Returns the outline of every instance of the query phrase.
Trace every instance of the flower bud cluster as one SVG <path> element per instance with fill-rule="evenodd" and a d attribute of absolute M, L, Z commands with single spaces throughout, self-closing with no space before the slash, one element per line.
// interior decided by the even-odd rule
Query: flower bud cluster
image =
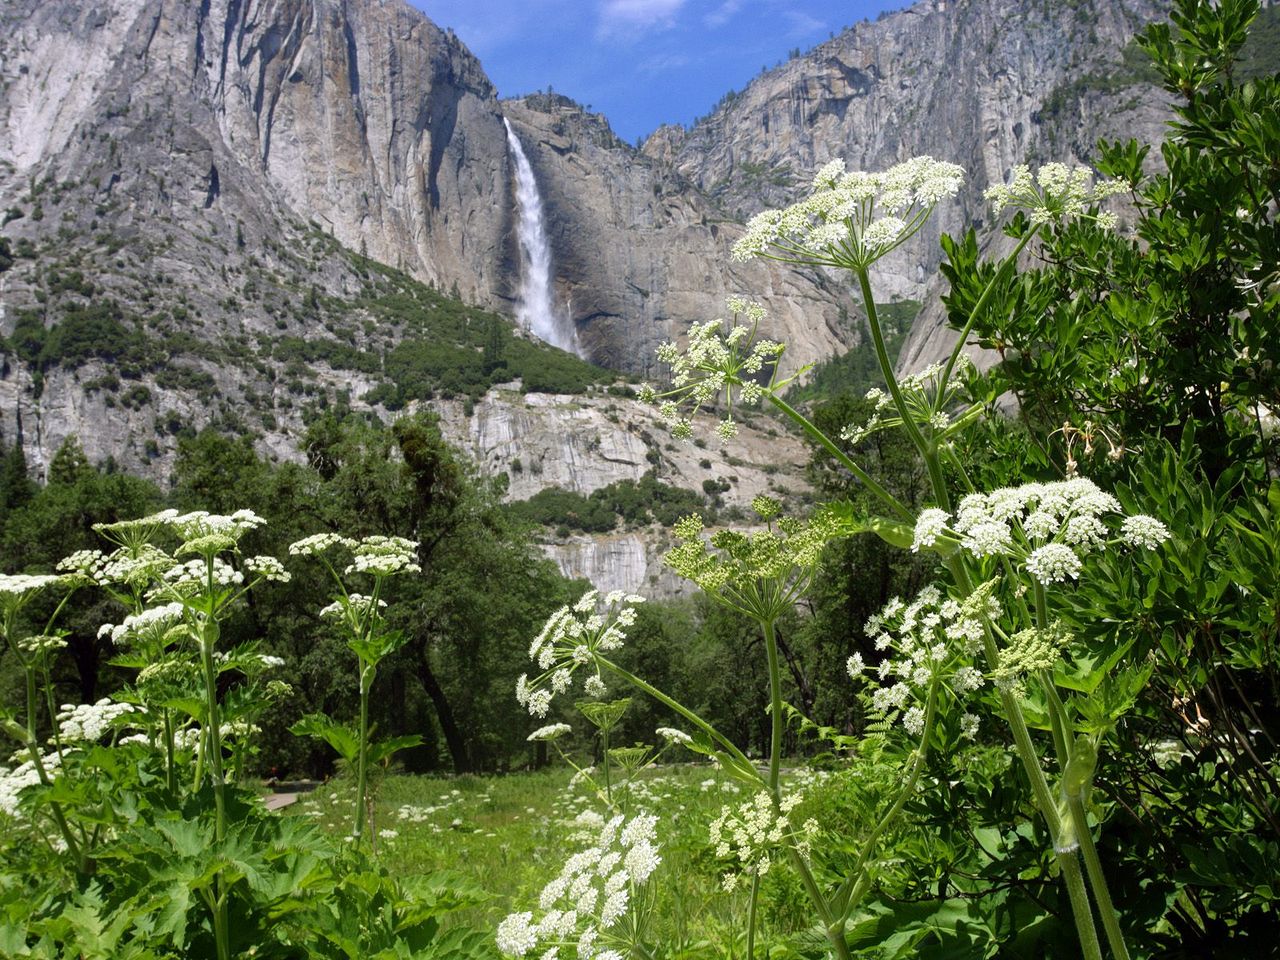
<path fill-rule="evenodd" d="M 24 652 L 34 654 L 46 654 L 53 653 L 66 648 L 67 643 L 62 636 L 54 635 L 35 635 L 26 637 L 17 641 L 17 646 Z"/>
<path fill-rule="evenodd" d="M 641 813 L 628 821 L 620 814 L 604 822 L 592 845 L 568 858 L 558 875 L 541 890 L 537 920 L 534 911 L 511 913 L 499 924 L 496 937 L 498 949 L 506 956 L 523 957 L 542 946 L 549 948 L 543 956 L 555 957 L 560 948 L 574 949 L 581 960 L 621 960 L 622 954 L 606 945 L 616 940 L 611 933 L 633 907 L 637 892 L 649 879 L 661 861 L 655 841 L 656 816 Z"/>
<path fill-rule="evenodd" d="M 779 516 L 781 506 L 775 499 L 758 495 L 751 505 L 760 518 L 771 523 L 768 528 L 748 533 L 725 529 L 715 532 L 708 540 L 702 537 L 703 521 L 696 515 L 687 516 L 676 523 L 672 530 L 680 543 L 663 557 L 665 564 L 681 576 L 692 581 L 709 594 L 736 594 L 742 586 L 770 580 L 782 589 L 768 592 L 777 605 L 785 606 L 793 601 L 809 575 L 816 566 L 826 545 L 849 532 L 832 511 L 819 510 L 806 521 Z"/>
<path fill-rule="evenodd" d="M 529 655 L 542 672 L 531 680 L 527 674 L 522 674 L 517 682 L 516 697 L 532 716 L 546 717 L 554 696 L 569 689 L 573 673 L 584 667 L 592 672 L 584 687 L 589 696 L 603 695 L 605 688 L 594 659 L 598 654 L 609 653 L 621 647 L 626 637 L 625 630 L 635 622 L 637 604 L 644 602 L 644 597 L 613 591 L 601 600 L 599 590 L 589 590 L 573 606 L 563 606 L 552 614 L 530 646 Z"/>
<path fill-rule="evenodd" d="M 754 216 L 731 252 L 734 260 L 745 260 L 759 256 L 791 262 L 857 269 L 867 267 L 916 233 L 939 200 L 956 195 L 963 180 L 962 168 L 924 156 L 907 160 L 879 173 L 846 170 L 843 159 L 832 160 L 815 177 L 811 196 L 783 210 L 768 210 Z"/>
<path fill-rule="evenodd" d="M 817 821 L 810 818 L 797 829 L 791 824 L 790 815 L 803 799 L 799 793 L 788 794 L 776 806 L 770 793 L 763 791 L 738 805 L 726 805 L 710 827 L 710 841 L 718 858 L 735 860 L 736 867 L 723 873 L 722 884 L 725 890 L 733 892 L 746 877 L 761 877 L 771 869 L 774 854 L 785 844 L 794 846 L 806 858 L 820 830 Z"/>

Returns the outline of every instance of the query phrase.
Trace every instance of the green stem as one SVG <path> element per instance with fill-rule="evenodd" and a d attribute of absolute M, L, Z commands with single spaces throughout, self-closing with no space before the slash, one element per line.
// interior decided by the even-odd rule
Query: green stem
<path fill-rule="evenodd" d="M 1054 847 L 1055 857 L 1067 888 L 1083 954 L 1087 960 L 1102 960 L 1091 908 L 1077 859 L 1073 852 L 1058 849 L 1062 826 L 1055 803 L 1024 717 L 1016 698 L 1009 690 L 998 688 L 1000 703 L 1014 739 L 1015 747 L 1031 785 L 1035 801 L 1046 823 Z M 961 558 L 953 554 L 946 562 L 954 582 L 966 597 L 973 592 L 973 584 Z M 999 662 L 998 653 L 991 631 L 986 629 L 983 638 L 984 656 L 993 669 Z"/>
<path fill-rule="evenodd" d="M 713 726 L 681 704 L 640 678 L 597 653 L 596 661 L 634 686 L 678 713 L 720 745 L 744 772 L 751 771 L 755 772 L 757 781 L 763 782 L 752 763 L 733 742 L 726 738 Z"/>
<path fill-rule="evenodd" d="M 360 843 L 363 837 L 366 814 L 365 808 L 367 784 L 369 694 L 375 670 L 373 664 L 366 664 L 363 658 L 358 658 L 360 669 L 360 703 L 357 788 L 354 835 L 356 843 Z"/>
<path fill-rule="evenodd" d="M 797 424 L 812 441 L 825 450 L 852 474 L 891 511 L 901 519 L 910 522 L 914 522 L 914 514 L 860 467 L 819 429 L 801 413 L 771 391 L 766 391 L 765 395 L 770 402 Z"/>
<path fill-rule="evenodd" d="M 163 731 L 166 757 L 166 787 L 171 791 L 176 790 L 175 743 L 172 715 L 167 708 L 162 708 Z"/>
<path fill-rule="evenodd" d="M 753 875 L 749 900 L 746 960 L 754 960 L 754 949 L 759 889 L 760 883 L 758 875 Z"/>
<path fill-rule="evenodd" d="M 200 630 L 200 651 L 205 676 L 207 733 L 204 742 L 212 778 L 215 801 L 215 837 L 220 847 L 226 836 L 226 806 L 220 728 L 220 713 L 217 695 L 217 674 L 213 656 L 218 630 L 217 622 L 211 619 L 205 621 Z M 227 907 L 225 892 L 225 878 L 221 870 L 215 879 L 216 893 L 213 897 L 213 920 L 218 960 L 230 960 L 230 950 Z M 210 597 L 212 597 L 212 559 L 208 560 Z"/>
<path fill-rule="evenodd" d="M 770 692 L 771 735 L 769 765 L 769 788 L 773 796 L 775 806 L 781 802 L 780 783 L 780 766 L 782 746 L 783 722 L 780 677 L 780 669 L 774 621 L 765 619 L 761 624 L 763 630 L 766 647 L 769 673 Z"/>
<path fill-rule="evenodd" d="M 1051 671 L 1042 669 L 1039 678 L 1046 698 L 1055 748 L 1061 771 L 1065 771 L 1070 758 L 1068 723 L 1065 707 L 1056 690 Z M 1045 589 L 1039 581 L 1033 581 L 1033 590 L 1036 627 L 1043 632 L 1049 628 L 1049 619 Z"/>
<path fill-rule="evenodd" d="M 853 869 L 837 894 L 837 903 L 848 897 L 841 905 L 841 923 L 845 922 L 870 887 L 870 874 L 865 868 L 879 838 L 890 827 L 914 792 L 926 760 L 936 719 L 938 681 L 936 677 L 931 681 L 926 708 L 924 727 L 919 744 L 913 755 L 907 777 L 893 804 L 881 818 L 863 844 Z"/>
<path fill-rule="evenodd" d="M 935 403 L 935 411 L 940 410 L 946 391 L 946 385 L 964 347 L 969 334 L 977 318 L 995 291 L 998 283 L 1007 270 L 1013 266 L 1021 252 L 1039 230 L 1039 225 L 1034 225 L 1024 236 L 1010 254 L 1001 264 L 970 312 L 969 318 L 959 335 L 938 382 L 938 391 Z"/>
<path fill-rule="evenodd" d="M 788 845 L 787 852 L 802 882 L 824 925 L 826 935 L 838 960 L 848 960 L 849 955 L 847 943 L 844 936 L 844 919 L 835 917 L 828 902 L 821 892 L 807 862 L 793 846 Z"/>
<path fill-rule="evenodd" d="M 919 452 L 930 462 L 931 474 L 935 488 L 942 485 L 933 477 L 932 468 L 936 466 L 936 459 L 928 456 L 932 446 L 924 437 L 902 394 L 887 350 L 879 320 L 868 272 L 865 267 L 860 267 L 854 271 L 858 280 L 877 358 L 882 374 L 904 427 Z"/>
<path fill-rule="evenodd" d="M 1111 899 L 1105 875 L 1090 830 L 1081 798 L 1077 795 L 1068 796 L 1068 806 L 1085 864 L 1087 874 L 1103 925 L 1108 944 L 1116 960 L 1128 960 L 1129 955 L 1114 905 Z"/>
<path fill-rule="evenodd" d="M 602 762 L 604 771 L 606 802 L 612 808 L 611 781 L 611 775 L 609 751 L 609 726 L 601 726 L 602 748 Z"/>

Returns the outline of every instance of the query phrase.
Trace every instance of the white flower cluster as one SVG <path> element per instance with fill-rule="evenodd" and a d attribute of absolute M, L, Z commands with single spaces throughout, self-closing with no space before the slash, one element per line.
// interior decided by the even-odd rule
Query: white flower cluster
<path fill-rule="evenodd" d="M 686 746 L 693 742 L 693 737 L 687 733 L 678 729 L 666 727 L 660 727 L 655 729 L 655 733 L 673 745 Z"/>
<path fill-rule="evenodd" d="M 247 558 L 244 563 L 245 570 L 263 580 L 282 582 L 289 582 L 291 575 L 284 567 L 280 560 L 272 556 L 259 555 Z"/>
<path fill-rule="evenodd" d="M 644 602 L 644 597 L 613 591 L 603 598 L 603 610 L 598 610 L 600 595 L 598 590 L 589 590 L 572 606 L 565 605 L 552 614 L 530 646 L 529 655 L 542 672 L 531 681 L 526 673 L 519 677 L 516 692 L 517 701 L 534 716 L 546 717 L 554 695 L 568 690 L 574 672 L 581 667 L 593 667 L 596 653 L 608 653 L 621 647 L 626 637 L 625 630 L 634 623 L 636 615 L 635 605 Z M 603 694 L 604 684 L 596 668 L 586 683 L 586 692 L 594 697 Z"/>
<path fill-rule="evenodd" d="M 872 692 L 871 707 L 882 715 L 899 712 L 906 732 L 914 737 L 923 733 L 928 690 L 935 681 L 948 686 L 958 699 L 978 690 L 984 683 L 982 673 L 971 665 L 972 656 L 980 650 L 984 633 L 983 618 L 996 618 L 1001 611 L 988 590 L 980 590 L 965 604 L 944 597 L 938 587 L 930 585 L 922 590 L 910 604 L 895 596 L 880 612 L 869 618 L 864 628 L 878 650 L 894 649 L 897 658 L 886 657 L 876 670 L 881 684 Z M 848 673 L 856 680 L 867 670 L 860 654 L 854 654 L 846 664 Z M 977 730 L 977 717 L 965 713 L 961 728 L 971 737 Z"/>
<path fill-rule="evenodd" d="M 572 728 L 568 723 L 557 723 L 544 726 L 536 730 L 526 738 L 528 742 L 543 741 L 550 741 L 555 740 L 571 732 Z"/>
<path fill-rule="evenodd" d="M 781 211 L 769 210 L 754 216 L 731 252 L 734 260 L 763 256 L 785 261 L 849 268 L 865 268 L 916 233 L 939 200 L 956 195 L 964 178 L 961 167 L 923 156 L 907 160 L 879 173 L 846 170 L 843 160 L 832 160 L 815 175 L 811 196 Z"/>
<path fill-rule="evenodd" d="M 181 602 L 172 602 L 167 604 L 149 608 L 128 617 L 119 625 L 103 624 L 98 631 L 98 637 L 110 636 L 114 645 L 121 646 L 130 642 L 135 646 L 164 646 L 168 641 L 169 631 L 184 619 L 185 607 Z"/>
<path fill-rule="evenodd" d="M 341 546 L 347 549 L 354 549 L 357 544 L 355 540 L 333 533 L 321 533 L 306 537 L 291 544 L 288 549 L 290 555 L 314 556 L 336 546 Z"/>
<path fill-rule="evenodd" d="M 917 520 L 912 550 L 934 546 L 941 537 L 954 540 L 977 558 L 1008 554 L 1022 559 L 1028 572 L 1043 585 L 1078 578 L 1082 565 L 1081 556 L 1115 543 L 1137 548 L 1154 549 L 1170 537 L 1162 522 L 1144 514 L 1125 517 L 1115 538 L 1101 517 L 1123 512 L 1119 502 L 1086 478 L 1077 477 L 1064 481 L 1032 484 L 967 495 L 959 504 L 954 520 L 946 512 L 936 508 L 925 509 Z"/>
<path fill-rule="evenodd" d="M 334 601 L 320 610 L 320 617 L 327 619 L 340 620 L 345 618 L 349 611 L 358 621 L 363 621 L 369 617 L 371 609 L 375 602 L 373 598 L 359 593 L 351 593 L 345 597 Z M 387 602 L 380 599 L 376 601 L 377 611 L 387 608 Z"/>
<path fill-rule="evenodd" d="M 198 592 L 205 587 L 210 576 L 214 587 L 238 586 L 244 582 L 244 574 L 221 557 L 215 556 L 212 560 L 211 571 L 204 558 L 196 558 L 175 565 L 165 571 L 163 578 L 169 586 L 184 594 L 192 591 Z"/>
<path fill-rule="evenodd" d="M 689 441 L 693 438 L 692 415 L 722 395 L 727 414 L 718 426 L 717 433 L 723 441 L 731 439 L 738 433 L 733 416 L 734 403 L 752 406 L 763 396 L 764 389 L 758 380 L 767 363 L 775 365 L 784 348 L 782 344 L 766 339 L 757 339 L 756 334 L 765 313 L 759 304 L 732 297 L 726 301 L 734 320 L 718 319 L 691 325 L 684 350 L 670 340 L 657 349 L 658 359 L 671 368 L 671 389 L 660 395 L 649 384 L 640 389 L 639 400 L 644 403 L 655 403 L 666 397 L 659 405 L 659 415 L 669 424 L 676 439 Z M 681 408 L 687 401 L 690 406 L 683 416 Z"/>
<path fill-rule="evenodd" d="M 97 742 L 108 733 L 117 719 L 135 711 L 134 705 L 127 703 L 117 703 L 106 697 L 93 704 L 63 704 L 57 716 L 60 737 L 66 741 L 76 741 Z"/>
<path fill-rule="evenodd" d="M 75 552 L 59 562 L 58 569 L 83 576 L 99 585 L 118 583 L 143 585 L 160 576 L 173 565 L 173 557 L 149 543 L 135 546 L 120 548 L 108 555 L 96 550 L 84 550 Z"/>
<path fill-rule="evenodd" d="M 1009 183 L 991 186 L 984 195 L 997 213 L 1010 206 L 1026 208 L 1033 224 L 1044 224 L 1058 219 L 1087 216 L 1089 208 L 1114 195 L 1129 189 L 1122 180 L 1105 180 L 1094 183 L 1092 171 L 1055 162 L 1044 165 L 1033 175 L 1027 165 L 1019 165 L 1013 169 Z M 1114 214 L 1102 213 L 1093 218 L 1105 229 L 1113 229 L 1118 223 Z"/>
<path fill-rule="evenodd" d="M 401 537 L 376 535 L 362 538 L 353 549 L 354 562 L 345 569 L 345 573 L 365 573 L 378 577 L 420 572 L 422 567 L 415 561 L 418 543 Z"/>
<path fill-rule="evenodd" d="M 721 878 L 724 889 L 731 892 L 747 877 L 764 875 L 772 867 L 772 854 L 785 843 L 794 845 L 802 856 L 808 856 L 812 843 L 819 833 L 819 824 L 810 817 L 797 831 L 791 826 L 790 815 L 803 799 L 799 793 L 789 794 L 775 807 L 771 794 L 764 791 L 738 805 L 722 807 L 720 815 L 710 826 L 710 841 L 718 858 L 735 860 L 738 868 L 726 871 Z"/>
<path fill-rule="evenodd" d="M 66 648 L 67 643 L 61 636 L 53 635 L 36 635 L 26 637 L 17 641 L 18 648 L 24 652 L 34 654 L 48 654 Z"/>
<path fill-rule="evenodd" d="M 56 575 L 4 574 L 0 574 L 0 600 L 24 598 L 46 587 L 61 582 L 63 577 Z"/>
<path fill-rule="evenodd" d="M 542 956 L 554 959 L 561 948 L 574 949 L 579 960 L 622 960 L 622 953 L 605 945 L 611 940 L 610 932 L 626 914 L 638 888 L 647 882 L 661 861 L 655 841 L 656 817 L 642 813 L 628 821 L 620 814 L 604 823 L 593 845 L 569 857 L 559 874 L 542 889 L 539 900 L 540 917 L 535 921 L 533 910 L 510 914 L 499 924 L 496 937 L 499 950 L 507 956 L 524 957 L 542 945 L 548 948 Z"/>
<path fill-rule="evenodd" d="M 195 511 L 171 517 L 166 522 L 183 541 L 192 541 L 208 537 L 225 537 L 237 542 L 245 533 L 264 525 L 266 521 L 251 510 L 241 509 L 229 515 L 212 514 L 205 511 Z"/>
<path fill-rule="evenodd" d="M 41 782 L 38 769 L 30 758 L 20 761 L 16 767 L 7 771 L 0 769 L 0 809 L 11 817 L 18 817 L 20 812 L 19 806 L 21 794 L 25 789 Z M 61 767 L 62 757 L 56 750 L 41 757 L 41 764 L 50 780 L 55 780 Z M 25 750 L 21 756 L 28 756 Z M 17 755 L 13 760 L 20 760 Z"/>
<path fill-rule="evenodd" d="M 943 434 L 953 425 L 953 416 L 945 411 L 959 398 L 957 383 L 963 381 L 963 375 L 972 365 L 972 360 L 962 353 L 946 385 L 940 382 L 944 368 L 942 364 L 933 364 L 916 373 L 904 376 L 899 381 L 899 390 L 913 420 L 931 433 Z M 851 443 L 858 443 L 880 430 L 900 426 L 903 422 L 894 407 L 891 395 L 881 388 L 871 387 L 863 397 L 874 406 L 866 422 L 846 425 L 840 432 L 841 439 Z M 941 404 L 935 402 L 939 390 L 945 390 L 946 394 Z"/>

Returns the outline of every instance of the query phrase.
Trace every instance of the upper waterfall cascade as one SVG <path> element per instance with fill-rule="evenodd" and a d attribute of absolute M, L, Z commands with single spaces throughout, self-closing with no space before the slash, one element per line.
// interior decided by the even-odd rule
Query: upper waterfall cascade
<path fill-rule="evenodd" d="M 566 310 L 555 302 L 551 251 L 546 232 L 544 210 L 536 179 L 521 143 L 505 117 L 503 121 L 515 166 L 518 215 L 518 235 L 521 252 L 521 280 L 516 314 L 519 324 L 541 339 L 562 349 L 581 355 L 576 330 Z"/>

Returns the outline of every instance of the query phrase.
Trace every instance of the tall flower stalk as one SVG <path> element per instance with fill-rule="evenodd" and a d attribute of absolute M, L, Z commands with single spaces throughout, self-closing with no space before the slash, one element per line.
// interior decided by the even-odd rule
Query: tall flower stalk
<path fill-rule="evenodd" d="M 314 736 L 326 741 L 356 767 L 356 789 L 352 839 L 359 845 L 367 835 L 370 762 L 389 759 L 395 751 L 421 742 L 419 736 L 397 737 L 374 746 L 370 741 L 370 697 L 379 662 L 405 644 L 407 635 L 390 627 L 384 615 L 388 579 L 422 571 L 415 554 L 418 544 L 401 537 L 373 535 L 357 541 L 334 534 L 317 534 L 291 544 L 290 555 L 316 557 L 324 565 L 340 592 L 334 601 L 320 611 L 321 617 L 337 624 L 356 658 L 359 689 L 359 713 L 354 738 L 343 725 L 319 714 L 305 718 L 292 728 L 294 733 Z M 367 594 L 350 591 L 344 577 L 368 578 L 372 585 Z M 348 551 L 353 558 L 340 575 L 331 558 L 334 550 Z"/>
<path fill-rule="evenodd" d="M 1130 547 L 1155 547 L 1168 533 L 1151 517 L 1125 519 L 1119 537 L 1111 537 L 1102 517 L 1120 506 L 1096 489 L 1024 490 L 1022 497 L 985 499 L 971 488 L 955 517 L 943 467 L 949 464 L 963 477 L 963 465 L 955 461 L 951 439 L 982 414 L 979 405 L 961 406 L 956 382 L 968 333 L 1016 265 L 1017 258 L 1044 225 L 1065 217 L 1090 217 L 1109 227 L 1115 219 L 1097 212 L 1097 204 L 1121 188 L 1115 183 L 1094 184 L 1087 173 L 1049 164 L 1035 177 L 1020 167 L 1010 183 L 987 193 L 997 209 L 1020 204 L 1032 210 L 1028 226 L 981 293 L 946 362 L 912 377 L 898 377 L 889 355 L 869 275 L 871 266 L 921 229 L 937 202 L 958 192 L 963 173 L 955 166 L 921 156 L 877 174 L 846 171 L 839 160 L 825 166 L 815 178 L 811 196 L 787 209 L 758 214 L 732 252 L 736 260 L 759 256 L 789 263 L 849 270 L 860 294 L 885 391 L 875 391 L 876 412 L 871 423 L 848 427 L 845 439 L 858 439 L 880 428 L 895 427 L 907 434 L 926 468 L 934 505 L 917 518 L 834 442 L 780 396 L 786 383 L 777 381 L 778 344 L 755 339 L 763 315 L 757 306 L 731 302 L 734 320 L 693 325 L 685 349 L 667 343 L 658 354 L 672 369 L 672 388 L 663 393 L 647 388 L 643 398 L 659 404 L 677 437 L 690 438 L 693 424 L 680 408 L 768 401 L 843 466 L 879 501 L 887 516 L 865 520 L 862 526 L 898 546 L 938 551 L 950 575 L 957 602 L 968 602 L 993 575 L 1010 574 L 1010 591 L 1018 582 L 1034 587 L 1035 616 L 1020 599 L 1008 615 L 1020 627 L 1005 631 L 991 616 L 981 616 L 974 640 L 991 672 L 1010 667 L 1011 640 L 1026 628 L 1042 639 L 1051 628 L 1044 588 L 1077 576 L 1083 555 L 1112 543 Z M 1081 850 L 1111 952 L 1119 959 L 1129 956 L 1084 815 L 1084 801 L 1096 762 L 1096 737 L 1078 733 L 1056 690 L 1049 664 L 1031 677 L 1044 688 L 1052 723 L 1055 758 L 1062 770 L 1056 799 L 1012 683 L 999 686 L 999 701 L 1039 809 L 1053 838 L 1054 853 L 1069 894 L 1083 953 L 1090 960 L 1102 955 L 1077 849 Z M 843 929 L 866 881 L 849 877 L 824 916 L 838 956 L 843 956 Z M 923 742 L 908 770 L 912 785 L 927 745 Z M 773 376 L 762 386 L 759 360 L 773 363 Z M 935 706 L 931 696 L 918 721 L 927 728 Z M 731 417 L 720 427 L 721 436 L 732 436 Z"/>

